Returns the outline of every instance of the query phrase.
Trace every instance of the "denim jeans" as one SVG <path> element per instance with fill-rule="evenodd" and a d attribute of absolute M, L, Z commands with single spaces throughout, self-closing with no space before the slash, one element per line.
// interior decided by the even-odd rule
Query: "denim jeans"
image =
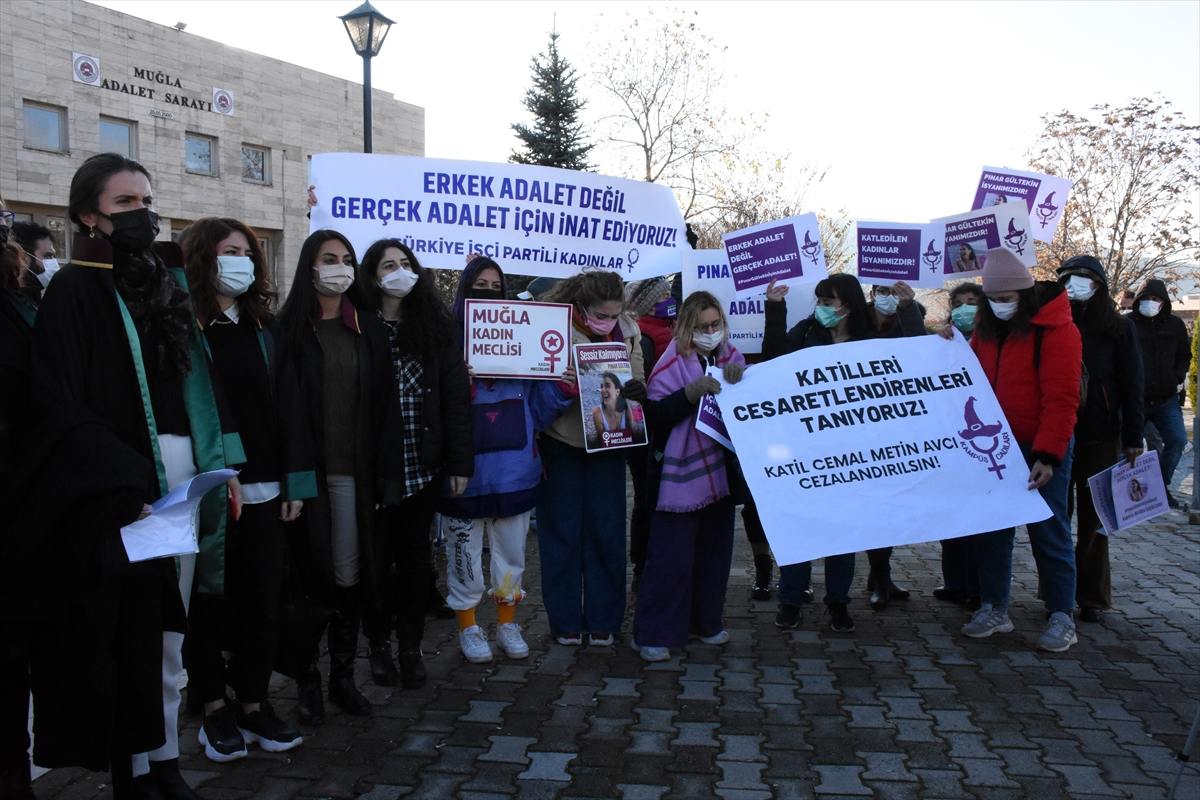
<path fill-rule="evenodd" d="M 850 604 L 850 588 L 853 581 L 855 566 L 855 553 L 848 553 L 824 558 L 826 586 L 824 602 L 827 606 L 834 603 Z M 809 588 L 811 577 L 811 562 L 804 562 L 780 567 L 778 587 L 780 603 L 799 606 L 804 602 L 803 594 Z"/>
<path fill-rule="evenodd" d="M 1145 422 L 1153 423 L 1164 443 L 1159 457 L 1165 486 L 1169 487 L 1187 442 L 1187 436 L 1181 407 L 1176 396 L 1164 402 L 1145 406 Z"/>
<path fill-rule="evenodd" d="M 1075 606 L 1076 570 L 1073 539 L 1067 509 L 1067 492 L 1070 480 L 1074 441 L 1072 439 L 1060 466 L 1055 468 L 1052 479 L 1039 491 L 1053 514 L 1048 519 L 1026 525 L 1047 610 L 1051 613 L 1060 612 L 1071 614 Z M 982 601 L 1000 609 L 1007 609 L 1009 604 L 1012 572 L 1012 559 L 1015 527 L 977 535 L 974 544 Z M 1028 464 L 1034 463 L 1028 446 L 1020 447 Z"/>
<path fill-rule="evenodd" d="M 543 600 L 552 636 L 574 633 L 612 634 L 620 630 L 625 611 L 626 506 L 625 453 L 619 450 L 591 454 L 546 435 L 539 439 L 546 477 L 537 507 L 539 551 Z"/>

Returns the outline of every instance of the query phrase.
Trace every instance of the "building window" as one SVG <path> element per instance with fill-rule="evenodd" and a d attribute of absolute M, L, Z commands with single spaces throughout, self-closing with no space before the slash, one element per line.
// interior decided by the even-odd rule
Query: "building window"
<path fill-rule="evenodd" d="M 23 104 L 24 118 L 24 147 L 57 152 L 67 152 L 67 116 L 65 108 L 32 104 L 26 100 Z"/>
<path fill-rule="evenodd" d="M 191 173 L 215 176 L 218 174 L 217 163 L 216 141 L 211 138 L 189 133 L 186 137 L 186 170 Z"/>
<path fill-rule="evenodd" d="M 128 121 L 101 117 L 99 121 L 99 142 L 101 152 L 114 152 L 130 158 L 137 158 L 136 124 Z"/>
<path fill-rule="evenodd" d="M 269 149 L 248 145 L 243 145 L 241 149 L 241 169 L 243 181 L 262 184 L 271 184 L 269 156 Z"/>

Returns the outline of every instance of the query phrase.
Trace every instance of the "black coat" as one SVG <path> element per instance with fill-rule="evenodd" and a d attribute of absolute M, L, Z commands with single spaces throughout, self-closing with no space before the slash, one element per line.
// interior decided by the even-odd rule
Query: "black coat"
<path fill-rule="evenodd" d="M 474 475 L 474 456 L 471 384 L 461 349 L 451 339 L 434 357 L 423 360 L 423 383 L 424 397 L 420 452 L 421 463 L 428 469 L 455 476 L 470 477 Z M 382 502 L 388 505 L 397 505 L 403 495 L 404 477 L 403 420 L 399 410 L 399 393 L 393 392 L 392 410 L 388 415 L 382 440 L 388 444 L 380 450 L 380 466 Z"/>
<path fill-rule="evenodd" d="M 1141 448 L 1144 419 L 1142 402 L 1143 380 L 1142 358 L 1133 321 L 1123 318 L 1124 325 L 1118 338 L 1104 341 L 1093 336 L 1081 322 L 1086 303 L 1071 303 L 1072 312 L 1082 340 L 1082 358 L 1088 374 L 1086 404 L 1079 409 L 1075 431 L 1076 444 L 1088 444 L 1120 438 L 1122 448 Z M 1105 294 L 1101 299 L 1105 302 L 1110 302 Z"/>
<path fill-rule="evenodd" d="M 358 312 L 348 300 L 343 298 L 343 320 L 357 335 L 359 375 L 359 400 L 354 469 L 360 563 L 367 599 L 378 600 L 382 589 L 374 578 L 375 548 L 373 533 L 376 505 L 379 501 L 377 457 L 384 446 L 383 432 L 395 389 L 388 336 L 385 326 L 373 312 Z M 332 512 L 327 482 L 324 428 L 324 354 L 314 326 L 305 324 L 299 341 L 291 345 L 303 401 L 308 413 L 308 424 L 317 479 L 317 497 L 305 501 L 305 509 L 295 530 L 289 535 L 292 591 L 323 603 L 331 603 L 335 585 L 332 546 Z"/>
<path fill-rule="evenodd" d="M 818 323 L 812 315 L 798 323 L 790 330 L 786 329 L 787 319 L 786 300 L 765 302 L 765 317 L 762 353 L 764 361 L 809 347 L 833 344 L 833 332 Z M 897 338 L 927 334 L 924 324 L 924 308 L 919 304 L 914 302 L 906 308 L 898 309 L 896 321 L 888 331 L 880 336 L 870 335 L 861 338 Z"/>
<path fill-rule="evenodd" d="M 1144 282 L 1138 291 L 1130 317 L 1135 325 L 1140 343 L 1145 376 L 1144 399 L 1146 407 L 1162 403 L 1176 395 L 1180 384 L 1185 380 L 1191 360 L 1190 339 L 1184 321 L 1171 313 L 1171 305 L 1165 285 L 1161 280 L 1152 279 Z M 1139 303 L 1147 295 L 1153 295 L 1164 299 L 1164 305 L 1155 317 L 1146 317 L 1139 312 Z"/>

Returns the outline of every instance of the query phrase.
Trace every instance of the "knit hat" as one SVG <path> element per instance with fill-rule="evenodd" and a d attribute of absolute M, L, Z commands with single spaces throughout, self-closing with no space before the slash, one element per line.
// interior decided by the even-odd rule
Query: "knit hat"
<path fill-rule="evenodd" d="M 625 288 L 625 310 L 633 314 L 636 319 L 652 314 L 655 304 L 671 295 L 671 284 L 664 278 L 650 278 L 628 284 Z"/>
<path fill-rule="evenodd" d="M 1070 275 L 1079 275 L 1096 281 L 1106 288 L 1108 287 L 1107 278 L 1103 265 L 1096 257 L 1089 255 L 1077 255 L 1063 262 L 1056 272 L 1060 278 Z"/>
<path fill-rule="evenodd" d="M 1034 279 L 1029 269 L 1023 265 L 1012 251 L 1003 247 L 996 247 L 988 250 L 985 257 L 985 263 L 981 272 L 983 292 L 988 293 L 994 292 L 1017 291 L 1033 287 Z"/>

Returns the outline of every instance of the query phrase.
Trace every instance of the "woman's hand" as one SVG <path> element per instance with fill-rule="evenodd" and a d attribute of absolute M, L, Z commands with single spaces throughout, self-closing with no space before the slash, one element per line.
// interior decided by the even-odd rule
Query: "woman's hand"
<path fill-rule="evenodd" d="M 284 522 L 291 522 L 296 520 L 299 516 L 303 505 L 303 501 L 286 501 L 281 504 L 281 512 L 280 519 Z"/>
<path fill-rule="evenodd" d="M 950 324 L 946 324 L 936 332 L 937 334 L 943 338 L 949 340 L 953 340 L 954 336 L 954 327 Z"/>
<path fill-rule="evenodd" d="M 468 481 L 468 477 L 458 476 L 449 476 L 450 490 L 450 496 L 456 497 L 462 494 L 467 487 Z"/>
<path fill-rule="evenodd" d="M 468 264 L 475 259 L 483 257 L 482 254 L 476 252 L 474 253 L 470 253 L 466 255 L 466 263 Z"/>
<path fill-rule="evenodd" d="M 768 285 L 766 291 L 767 301 L 781 301 L 788 294 L 789 286 L 776 286 L 776 280 L 773 279 Z"/>
<path fill-rule="evenodd" d="M 309 207 L 314 207 L 318 204 L 317 198 L 315 192 L 315 185 L 310 185 L 308 188 L 307 199 Z"/>
<path fill-rule="evenodd" d="M 622 388 L 622 396 L 629 400 L 637 402 L 642 402 L 646 400 L 647 393 L 645 384 L 641 381 L 633 379 L 626 382 Z"/>
<path fill-rule="evenodd" d="M 143 504 L 143 508 L 142 511 L 137 518 L 138 521 L 144 520 L 150 516 L 152 512 L 152 507 L 148 504 Z"/>
<path fill-rule="evenodd" d="M 1038 459 L 1033 466 L 1029 478 L 1029 484 L 1027 488 L 1031 490 L 1035 489 L 1039 489 L 1044 486 L 1052 479 L 1054 472 L 1054 467 L 1044 464 Z"/>
<path fill-rule="evenodd" d="M 237 477 L 233 477 L 227 482 L 230 504 L 234 521 L 240 519 L 243 502 L 243 498 L 242 487 Z"/>
<path fill-rule="evenodd" d="M 719 394 L 721 387 L 720 383 L 717 379 L 706 375 L 687 385 L 684 390 L 688 401 L 693 404 L 698 404 L 701 398 L 708 394 Z"/>
<path fill-rule="evenodd" d="M 476 378 L 476 374 L 473 366 L 469 364 L 466 365 L 470 380 L 474 381 Z"/>
<path fill-rule="evenodd" d="M 914 302 L 915 292 L 905 281 L 899 281 L 892 286 L 892 292 L 898 299 L 898 308 L 908 308 Z"/>
<path fill-rule="evenodd" d="M 745 371 L 745 366 L 734 362 L 730 362 L 723 367 L 723 376 L 726 382 L 732 384 L 738 383 L 741 379 Z"/>
<path fill-rule="evenodd" d="M 1130 466 L 1134 466 L 1137 457 L 1141 456 L 1145 449 L 1138 447 L 1130 447 L 1123 450 L 1124 455 Z"/>
<path fill-rule="evenodd" d="M 559 380 L 570 388 L 574 388 L 577 383 L 577 373 L 574 365 L 569 365 Z"/>

